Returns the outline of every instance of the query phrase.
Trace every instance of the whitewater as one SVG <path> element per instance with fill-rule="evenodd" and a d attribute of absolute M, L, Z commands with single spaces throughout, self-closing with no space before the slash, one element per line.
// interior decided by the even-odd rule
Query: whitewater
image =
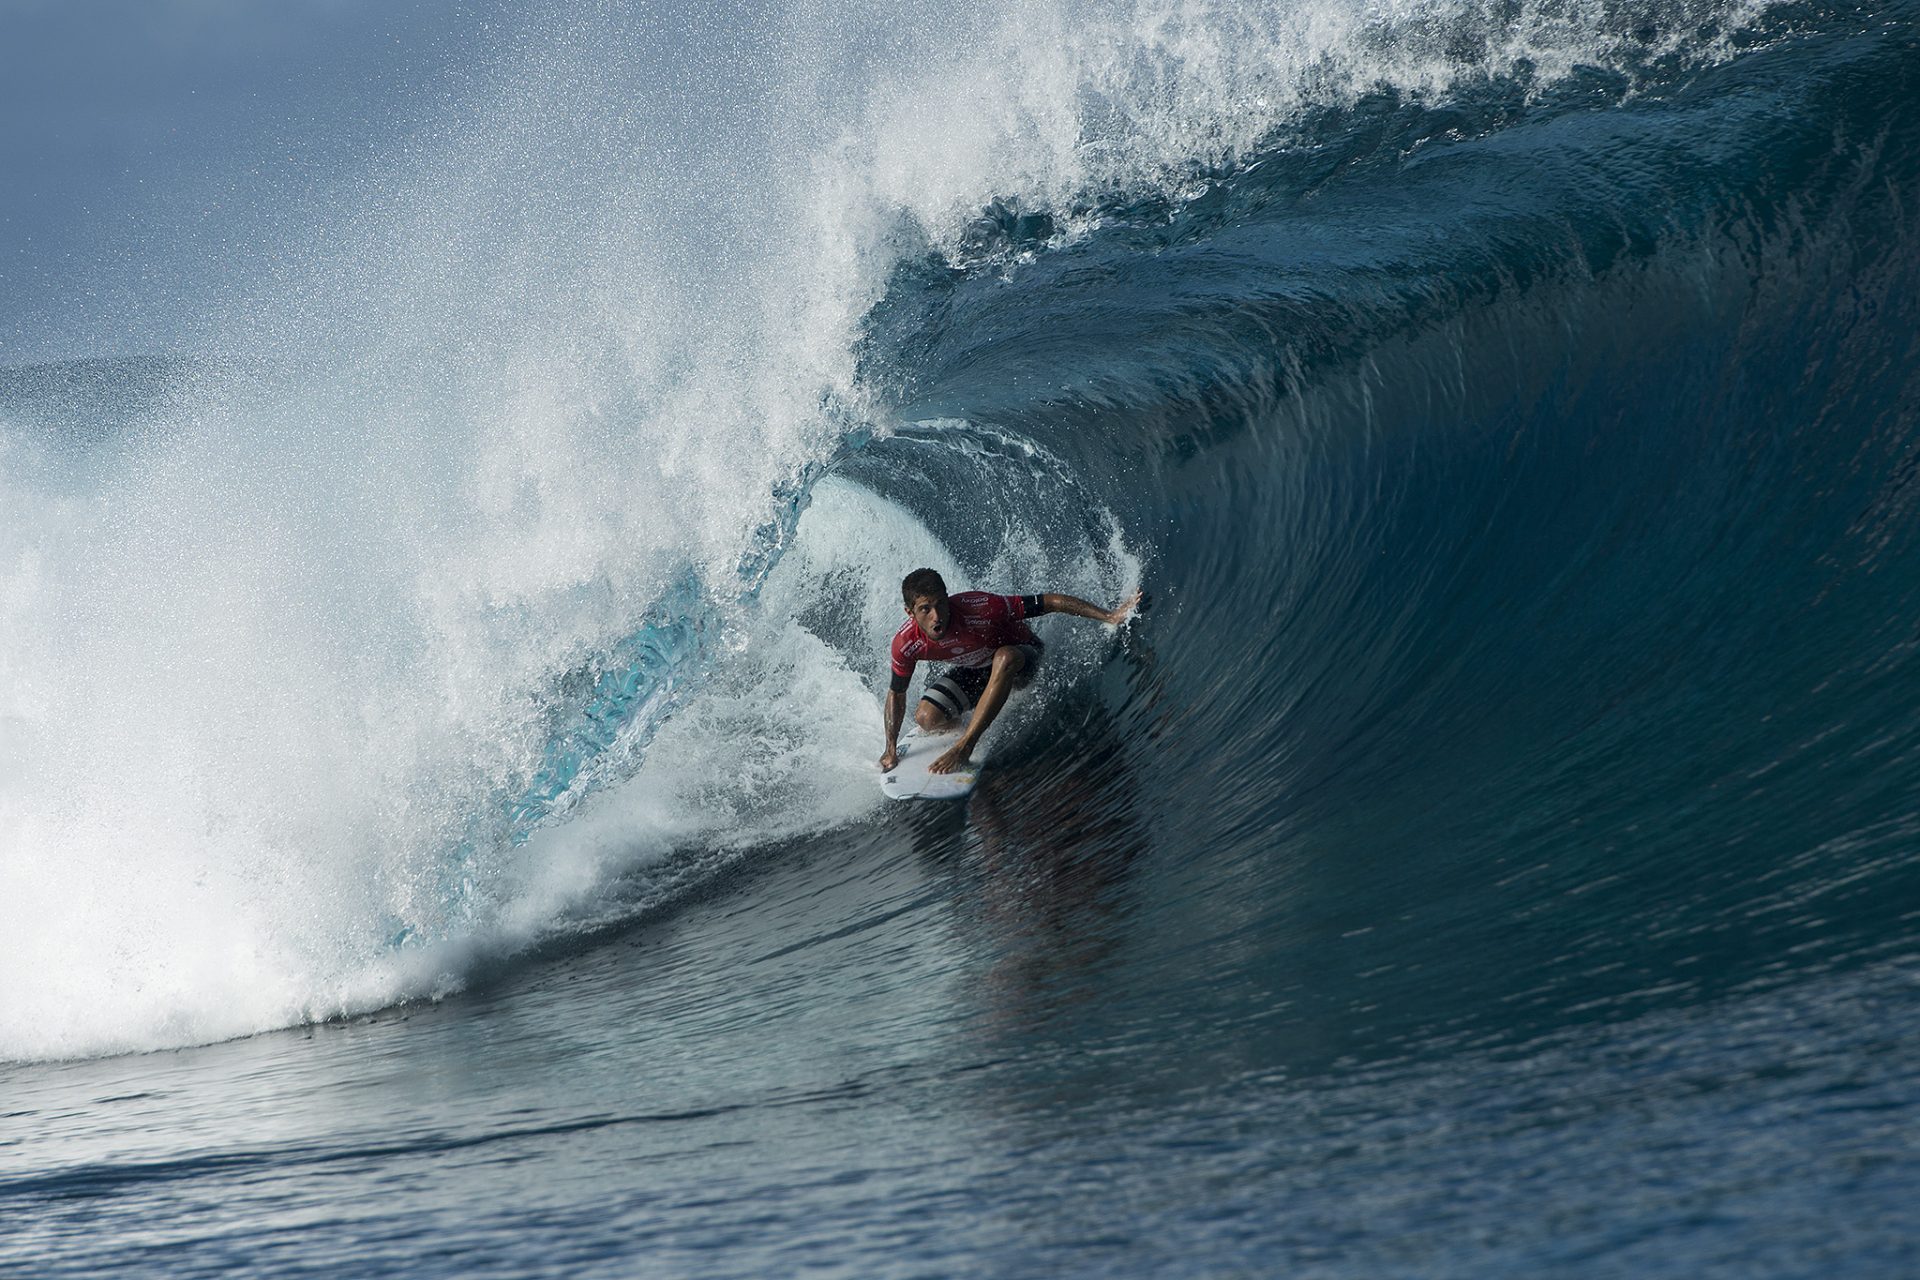
<path fill-rule="evenodd" d="M 17 126 L 0 341 L 0 1265 L 30 1273 L 689 1274 L 1907 1275 L 1916 1253 L 1913 1051 L 1920 1048 L 1920 487 L 1920 53 L 1912 4 L 1042 1 L 999 7 L 344 6 L 272 20 L 185 3 L 127 10 L 111 35 L 32 9 L 0 20 Z M 879 706 L 902 574 L 926 564 L 966 587 L 1157 601 L 1125 629 L 1044 620 L 1045 676 L 1009 706 L 978 793 L 963 806 L 889 806 L 878 791 Z M 139 97 L 174 122 L 83 181 L 84 134 Z"/>

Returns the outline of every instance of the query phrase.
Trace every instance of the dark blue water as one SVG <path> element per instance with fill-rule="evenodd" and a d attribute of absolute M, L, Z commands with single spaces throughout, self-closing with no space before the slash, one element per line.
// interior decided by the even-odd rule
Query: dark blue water
<path fill-rule="evenodd" d="M 873 147 L 821 130 L 791 263 L 675 256 L 758 215 L 737 202 L 651 260 L 650 290 L 585 274 L 443 317 L 468 274 L 404 276 L 362 344 L 278 291 L 243 305 L 306 338 L 319 323 L 354 359 L 218 346 L 0 370 L 3 496 L 0 829 L 0 1266 L 26 1274 L 704 1275 L 1907 1276 L 1919 1265 L 1920 1028 L 1920 44 L 1912 6 L 1534 14 L 1458 7 L 1363 19 L 1317 52 L 1294 10 L 1195 10 L 1180 44 L 1144 10 L 1075 15 L 1074 145 L 1023 168 L 935 131 L 902 160 L 882 112 L 822 108 Z M 923 562 L 973 586 L 1155 594 L 1153 610 L 1118 632 L 1050 618 L 1048 677 L 1012 705 L 970 802 L 882 808 L 871 764 L 895 581 Z M 528 220 L 629 264 L 521 162 L 485 172 L 511 195 L 455 257 Z M 604 123 L 546 137 L 602 180 L 579 206 L 602 214 L 629 157 Z M 732 317 L 740 276 L 800 282 L 768 312 L 815 324 L 796 345 Z M 663 58 L 622 18 L 554 45 Z M 557 338 L 523 347 L 494 330 L 498 305 Z M 943 38 L 907 27 L 887 54 L 914 68 Z M 538 255 L 496 266 L 516 289 L 559 269 Z M 1221 68 L 1207 33 L 1268 69 Z M 1060 170 L 1107 145 L 1140 162 Z M 946 174 L 961 195 L 915 205 Z"/>

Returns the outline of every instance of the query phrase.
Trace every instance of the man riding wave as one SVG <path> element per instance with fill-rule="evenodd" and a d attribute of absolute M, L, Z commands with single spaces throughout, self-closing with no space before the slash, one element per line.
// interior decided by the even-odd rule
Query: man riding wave
<path fill-rule="evenodd" d="M 904 717 L 906 691 L 917 663 L 925 659 L 949 663 L 945 671 L 928 681 L 914 719 L 923 732 L 940 733 L 956 728 L 970 706 L 975 712 L 962 737 L 928 767 L 931 773 L 949 773 L 969 763 L 972 749 L 1001 710 L 1011 690 L 1031 682 L 1045 649 L 1026 622 L 1044 613 L 1063 613 L 1120 626 L 1141 604 L 1144 595 L 1138 591 L 1110 610 L 1076 597 L 1058 593 L 1005 596 L 975 590 L 949 595 L 941 575 L 927 567 L 908 574 L 901 585 L 907 619 L 892 639 L 890 654 L 892 677 L 884 708 L 885 749 L 879 763 L 882 770 L 891 770 L 900 758 L 896 739 Z"/>

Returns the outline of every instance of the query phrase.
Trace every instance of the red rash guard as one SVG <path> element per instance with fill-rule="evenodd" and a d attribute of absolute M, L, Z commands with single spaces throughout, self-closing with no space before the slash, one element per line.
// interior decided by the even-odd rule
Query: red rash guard
<path fill-rule="evenodd" d="M 918 661 L 946 661 L 958 667 L 984 667 L 991 663 L 995 650 L 1004 645 L 1036 645 L 1038 640 L 1023 620 L 1045 611 L 1041 596 L 1003 596 L 977 590 L 949 595 L 949 620 L 945 632 L 937 641 L 926 636 L 910 617 L 893 636 L 890 652 L 893 689 L 904 691 Z"/>

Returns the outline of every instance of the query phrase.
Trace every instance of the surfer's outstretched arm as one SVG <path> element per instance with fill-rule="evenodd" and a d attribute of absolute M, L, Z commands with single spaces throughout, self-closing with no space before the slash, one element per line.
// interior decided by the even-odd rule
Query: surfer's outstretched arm
<path fill-rule="evenodd" d="M 1145 603 L 1145 592 L 1138 590 L 1111 609 L 1105 609 L 1075 596 L 1057 593 L 1045 593 L 1040 597 L 1046 612 L 1067 614 L 1097 620 L 1116 626 L 1122 624 Z"/>

